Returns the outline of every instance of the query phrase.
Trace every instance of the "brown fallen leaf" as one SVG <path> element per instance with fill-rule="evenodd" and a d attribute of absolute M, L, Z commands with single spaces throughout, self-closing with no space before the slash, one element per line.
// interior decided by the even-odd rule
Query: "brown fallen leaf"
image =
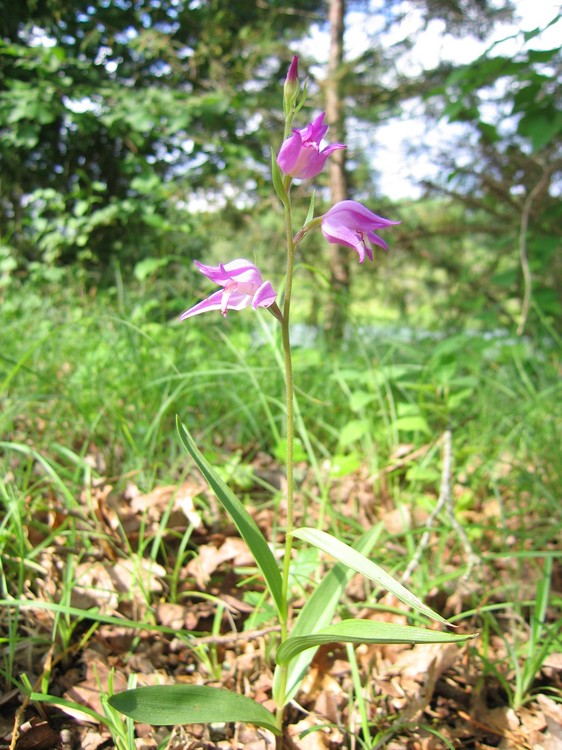
<path fill-rule="evenodd" d="M 76 708 L 60 706 L 62 711 L 78 720 L 91 723 L 96 721 L 89 715 L 80 711 L 79 706 L 86 706 L 103 715 L 103 710 L 100 697 L 101 692 L 107 692 L 110 675 L 110 669 L 100 654 L 92 649 L 85 649 L 82 656 L 82 660 L 86 668 L 86 674 L 85 679 L 67 690 L 64 695 L 66 699 L 77 704 Z M 127 689 L 127 679 L 119 672 L 113 672 L 113 687 L 115 692 Z"/>
<path fill-rule="evenodd" d="M 59 734 L 45 721 L 37 720 L 33 720 L 22 725 L 19 730 L 19 737 L 15 746 L 17 750 L 51 750 L 58 745 Z"/>
<path fill-rule="evenodd" d="M 119 596 L 112 577 L 109 572 L 107 563 L 97 562 L 81 563 L 76 567 L 74 584 L 71 593 L 71 606 L 85 610 L 97 605 L 101 614 L 111 614 L 115 612 L 119 603 Z"/>
<path fill-rule="evenodd" d="M 288 732 L 294 747 L 298 750 L 327 750 L 330 746 L 330 740 L 327 732 L 313 717 L 307 717 L 299 722 L 288 727 Z"/>
<path fill-rule="evenodd" d="M 158 621 L 162 626 L 172 628 L 176 630 L 182 630 L 185 626 L 188 608 L 182 605 L 171 603 L 162 602 L 157 605 L 156 609 L 156 613 Z"/>
<path fill-rule="evenodd" d="M 171 511 L 180 511 L 184 517 L 196 528 L 202 527 L 201 515 L 196 511 L 194 504 L 194 498 L 206 489 L 206 485 L 198 480 L 188 480 L 180 485 L 171 485 L 159 486 L 146 494 L 131 494 L 130 508 L 133 512 L 140 515 L 146 515 L 149 520 L 158 523 L 164 512 L 168 510 L 171 504 Z"/>
<path fill-rule="evenodd" d="M 166 571 L 164 567 L 153 561 L 136 555 L 119 561 L 109 568 L 110 575 L 114 582 L 116 588 L 120 593 L 127 592 L 139 604 L 146 604 L 146 592 L 160 593 L 162 589 L 161 579 L 165 577 Z"/>
<path fill-rule="evenodd" d="M 246 544 L 242 539 L 235 537 L 227 537 L 219 547 L 212 544 L 200 545 L 197 557 L 190 560 L 185 569 L 187 574 L 192 576 L 196 581 L 199 588 L 203 590 L 207 587 L 212 575 L 221 564 L 227 561 L 232 561 L 234 565 L 243 566 L 256 564 Z"/>
<path fill-rule="evenodd" d="M 84 733 L 81 740 L 81 750 L 96 750 L 106 743 L 110 737 L 109 732 L 102 732 L 91 730 Z"/>
<path fill-rule="evenodd" d="M 545 718 L 547 730 L 540 743 L 544 750 L 562 750 L 562 706 L 545 695 L 540 694 L 536 696 L 536 700 Z"/>

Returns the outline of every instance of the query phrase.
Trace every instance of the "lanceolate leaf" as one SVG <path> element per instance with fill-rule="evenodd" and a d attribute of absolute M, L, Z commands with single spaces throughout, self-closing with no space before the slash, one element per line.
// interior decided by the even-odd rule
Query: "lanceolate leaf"
<path fill-rule="evenodd" d="M 352 569 L 342 564 L 338 564 L 333 567 L 306 601 L 295 622 L 291 632 L 292 637 L 309 635 L 330 624 L 347 584 L 354 573 Z M 278 705 L 286 705 L 296 693 L 308 667 L 315 653 L 315 649 L 308 649 L 301 653 L 288 666 L 287 688 L 284 696 L 278 695 L 280 675 L 279 669 L 275 670 L 273 686 L 273 694 Z M 382 524 L 377 524 L 358 539 L 353 548 L 367 555 L 375 544 L 382 530 Z"/>
<path fill-rule="evenodd" d="M 287 206 L 288 198 L 287 191 L 284 186 L 282 173 L 277 163 L 275 153 L 272 149 L 271 155 L 272 179 L 274 188 L 276 193 L 283 204 Z"/>
<path fill-rule="evenodd" d="M 345 565 L 371 579 L 416 611 L 434 620 L 448 624 L 444 618 L 427 606 L 417 597 L 410 592 L 401 584 L 377 565 L 345 543 L 325 532 L 311 528 L 304 528 L 293 531 L 293 535 L 315 546 Z"/>
<path fill-rule="evenodd" d="M 266 708 L 247 697 L 226 690 L 205 686 L 180 684 L 152 686 L 129 690 L 114 695 L 108 700 L 111 706 L 134 720 L 154 725 L 177 725 L 197 723 L 228 722 L 245 722 L 264 727 L 277 734 L 280 733 L 275 723 L 275 718 Z"/>
<path fill-rule="evenodd" d="M 224 508 L 228 512 L 253 555 L 265 579 L 274 601 L 281 619 L 285 619 L 285 607 L 283 601 L 281 575 L 275 558 L 266 540 L 257 525 L 244 506 L 218 475 L 200 452 L 186 427 L 178 421 L 178 431 L 183 444 L 193 459 L 209 485 Z"/>
<path fill-rule="evenodd" d="M 305 221 L 304 220 L 303 226 L 305 226 L 314 218 L 315 196 L 315 191 L 312 191 L 312 193 L 308 211 Z"/>
<path fill-rule="evenodd" d="M 301 652 L 312 647 L 335 642 L 360 643 L 434 643 L 463 642 L 473 638 L 477 635 L 459 635 L 416 627 L 400 625 L 393 623 L 368 620 L 350 619 L 324 628 L 318 632 L 308 635 L 289 637 L 279 648 L 276 655 L 277 664 L 283 664 L 288 662 Z"/>

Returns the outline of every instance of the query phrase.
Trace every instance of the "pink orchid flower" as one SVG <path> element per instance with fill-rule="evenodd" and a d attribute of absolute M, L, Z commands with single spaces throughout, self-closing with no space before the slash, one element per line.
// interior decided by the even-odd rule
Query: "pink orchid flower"
<path fill-rule="evenodd" d="M 295 129 L 292 135 L 284 141 L 277 157 L 277 162 L 280 168 L 284 173 L 300 179 L 311 179 L 321 172 L 327 159 L 334 151 L 346 148 L 346 146 L 338 143 L 332 144 L 320 150 L 320 144 L 329 127 L 322 123 L 326 113 L 321 113 L 315 120 L 303 129 Z"/>
<path fill-rule="evenodd" d="M 373 231 L 401 223 L 386 219 L 377 215 L 358 202 L 351 200 L 345 200 L 336 204 L 322 217 L 321 226 L 324 235 L 328 242 L 353 248 L 359 253 L 359 263 L 363 262 L 366 255 L 372 262 L 373 254 L 371 246 L 367 241 L 388 250 L 387 243 Z"/>
<path fill-rule="evenodd" d="M 259 307 L 268 307 L 274 303 L 276 294 L 268 280 L 264 282 L 258 268 L 247 260 L 243 259 L 236 259 L 224 265 L 220 264 L 216 267 L 204 265 L 195 260 L 195 264 L 200 271 L 211 280 L 224 288 L 186 311 L 180 317 L 181 321 L 204 312 L 218 309 L 225 318 L 228 310 L 240 310 L 251 305 L 255 310 Z"/>

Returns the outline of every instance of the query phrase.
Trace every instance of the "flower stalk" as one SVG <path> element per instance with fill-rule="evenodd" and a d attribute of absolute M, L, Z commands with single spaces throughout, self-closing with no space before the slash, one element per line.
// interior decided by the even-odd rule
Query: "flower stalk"
<path fill-rule="evenodd" d="M 282 580 L 282 595 L 284 600 L 288 602 L 290 572 L 293 538 L 294 518 L 294 385 L 290 333 L 290 311 L 294 268 L 295 246 L 293 235 L 291 202 L 284 203 L 284 216 L 287 247 L 287 258 L 286 281 L 283 310 L 283 317 L 281 324 L 285 377 L 286 437 L 286 522 Z M 286 692 L 288 669 L 287 665 L 282 665 L 280 669 L 280 694 L 283 698 Z M 285 621 L 281 623 L 281 644 L 287 639 L 289 631 L 289 609 L 287 608 Z M 284 707 L 282 699 L 277 707 L 277 725 L 282 730 Z M 288 195 L 290 187 L 290 178 L 286 179 L 285 187 Z"/>
<path fill-rule="evenodd" d="M 208 266 L 196 261 L 197 270 L 221 288 L 180 315 L 181 321 L 212 310 L 226 317 L 229 310 L 268 308 L 281 326 L 285 387 L 286 441 L 286 518 L 282 572 L 278 568 L 267 544 L 263 539 L 267 552 L 271 557 L 275 575 L 264 565 L 262 570 L 276 604 L 281 628 L 281 647 L 290 637 L 291 624 L 289 587 L 294 534 L 299 535 L 299 530 L 295 530 L 295 489 L 294 466 L 295 414 L 293 369 L 290 331 L 291 309 L 296 248 L 309 232 L 320 229 L 328 242 L 346 246 L 358 252 L 360 264 L 367 258 L 373 261 L 373 245 L 387 249 L 386 243 L 376 232 L 398 223 L 379 216 L 358 202 L 349 200 L 340 201 L 322 216 L 314 217 L 314 195 L 311 200 L 308 214 L 302 227 L 294 234 L 290 191 L 293 179 L 311 179 L 320 173 L 331 154 L 347 146 L 337 143 L 321 146 L 329 126 L 324 124 L 325 113 L 321 114 L 304 128 L 292 130 L 292 121 L 306 100 L 306 82 L 301 93 L 298 78 L 298 58 L 294 57 L 284 84 L 284 101 L 285 124 L 283 141 L 277 154 L 272 152 L 271 162 L 273 187 L 283 207 L 284 227 L 286 242 L 286 276 L 283 302 L 278 304 L 275 290 L 251 261 L 241 258 L 216 266 Z M 276 746 L 282 747 L 283 720 L 289 681 L 289 660 L 279 659 L 273 694 L 277 703 L 275 722 L 279 735 Z M 246 520 L 244 529 L 251 523 Z"/>
<path fill-rule="evenodd" d="M 287 262 L 286 281 L 283 311 L 283 320 L 281 324 L 285 371 L 286 430 L 286 461 L 287 483 L 286 511 L 287 515 L 283 575 L 282 580 L 283 586 L 282 591 L 284 596 L 288 597 L 288 592 L 291 552 L 292 548 L 292 534 L 294 523 L 294 388 L 290 334 L 290 315 L 295 249 L 292 226 L 292 213 L 290 201 L 285 205 L 285 224 L 287 247 Z M 288 621 L 282 629 L 282 641 L 287 637 Z"/>

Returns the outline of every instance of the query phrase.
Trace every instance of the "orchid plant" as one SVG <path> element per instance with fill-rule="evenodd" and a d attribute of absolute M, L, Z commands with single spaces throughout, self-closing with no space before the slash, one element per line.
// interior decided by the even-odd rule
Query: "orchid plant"
<path fill-rule="evenodd" d="M 311 180 L 321 172 L 331 154 L 346 147 L 338 142 L 321 148 L 328 129 L 322 113 L 303 129 L 292 129 L 292 123 L 306 101 L 306 84 L 301 92 L 298 76 L 298 60 L 294 57 L 285 80 L 283 98 L 285 121 L 284 139 L 277 154 L 272 153 L 272 183 L 283 209 L 286 240 L 286 274 L 283 298 L 278 302 L 274 287 L 251 261 L 241 258 L 214 266 L 194 262 L 201 273 L 221 288 L 183 313 L 181 321 L 205 312 L 218 311 L 223 315 L 249 307 L 267 309 L 281 325 L 285 375 L 286 456 L 286 516 L 282 555 L 275 555 L 275 539 L 268 542 L 247 510 L 201 453 L 187 428 L 178 422 L 181 440 L 223 507 L 231 517 L 254 557 L 275 608 L 280 626 L 280 639 L 275 655 L 276 664 L 272 689 L 275 712 L 245 696 L 210 686 L 185 684 L 142 687 L 114 695 L 109 702 L 126 715 L 146 723 L 170 725 L 213 722 L 247 722 L 268 729 L 278 737 L 278 747 L 282 746 L 284 708 L 297 692 L 318 646 L 331 642 L 358 643 L 427 643 L 462 642 L 473 636 L 459 635 L 450 632 L 364 619 L 345 619 L 334 623 L 338 603 L 352 574 L 358 572 L 375 582 L 418 613 L 446 626 L 447 622 L 368 557 L 381 530 L 377 527 L 369 530 L 352 546 L 319 529 L 295 527 L 294 430 L 294 392 L 290 332 L 290 320 L 296 248 L 310 232 L 319 228 L 328 242 L 354 249 L 358 254 L 360 263 L 373 259 L 373 245 L 387 249 L 387 243 L 376 233 L 398 223 L 379 216 L 355 200 L 342 200 L 321 216 L 315 218 L 313 197 L 304 224 L 298 231 L 294 230 L 291 191 L 293 179 Z M 289 585 L 293 547 L 296 538 L 312 545 L 334 559 L 337 563 L 323 579 L 294 619 L 291 614 Z"/>

